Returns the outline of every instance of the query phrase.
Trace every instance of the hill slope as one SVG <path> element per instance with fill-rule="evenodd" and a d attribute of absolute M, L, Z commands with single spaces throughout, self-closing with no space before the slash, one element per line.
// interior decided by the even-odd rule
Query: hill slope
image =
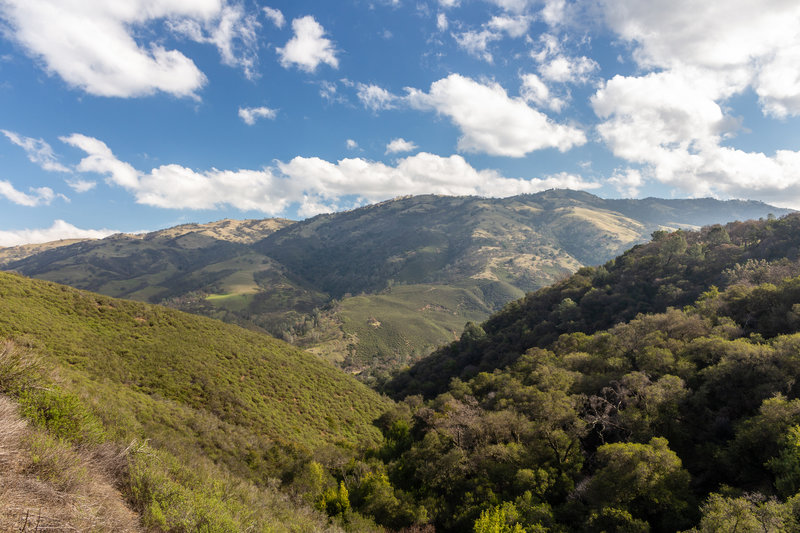
<path fill-rule="evenodd" d="M 209 319 L 162 307 L 116 299 L 6 273 L 0 273 L 0 330 L 6 336 L 31 343 L 71 374 L 77 374 L 101 388 L 125 390 L 135 395 L 156 396 L 187 407 L 205 411 L 227 423 L 238 425 L 270 438 L 314 445 L 345 439 L 353 441 L 376 436 L 371 423 L 387 403 L 369 389 L 323 361 L 268 336 Z"/>
<path fill-rule="evenodd" d="M 800 215 L 792 214 L 780 219 L 731 223 L 725 226 L 709 226 L 698 232 L 655 232 L 653 242 L 637 246 L 601 267 L 585 267 L 569 278 L 511 303 L 458 342 L 443 348 L 399 376 L 388 387 L 400 397 L 419 392 L 434 394 L 442 392 L 452 377 L 468 377 L 478 372 L 506 366 L 530 348 L 547 346 L 564 333 L 577 332 L 592 333 L 633 318 L 639 313 L 663 312 L 669 307 L 680 307 L 691 303 L 712 285 L 724 288 L 745 276 L 753 276 L 756 281 L 780 281 L 782 276 L 797 275 L 796 261 L 800 250 L 796 241 L 800 226 Z M 784 267 L 760 265 L 759 261 L 789 261 Z"/>
<path fill-rule="evenodd" d="M 656 233 L 652 243 L 639 246 L 601 267 L 582 269 L 570 278 L 513 303 L 482 325 L 468 327 L 462 339 L 419 363 L 405 380 L 396 380 L 398 397 L 423 391 L 429 399 L 411 396 L 380 420 L 387 440 L 378 453 L 393 487 L 411 492 L 428 510 L 437 531 L 491 531 L 491 527 L 532 531 L 635 531 L 639 532 L 798 531 L 800 522 L 800 214 L 779 219 L 714 226 L 695 232 Z"/>
<path fill-rule="evenodd" d="M 323 215 L 298 223 L 281 220 L 222 222 L 205 225 L 187 225 L 142 236 L 118 236 L 44 251 L 5 266 L 21 273 L 115 296 L 164 304 L 268 332 L 324 355 L 355 372 L 394 368 L 430 352 L 434 347 L 458 336 L 465 321 L 481 321 L 506 303 L 554 282 L 585 265 L 601 264 L 657 230 L 778 214 L 786 212 L 757 202 L 721 202 L 714 200 L 605 200 L 589 194 L 572 191 L 551 191 L 503 199 L 427 196 L 401 198 L 347 212 Z M 431 301 L 432 292 L 443 298 Z"/>

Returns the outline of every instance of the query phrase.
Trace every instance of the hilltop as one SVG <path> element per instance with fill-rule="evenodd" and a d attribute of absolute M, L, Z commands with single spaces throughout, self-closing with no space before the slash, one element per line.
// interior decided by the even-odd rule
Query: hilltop
<path fill-rule="evenodd" d="M 467 197 L 421 196 L 401 198 L 346 212 L 322 215 L 298 223 L 277 219 L 191 224 L 143 235 L 122 235 L 45 250 L 6 264 L 5 269 L 114 296 L 168 305 L 272 334 L 321 355 L 354 372 L 380 374 L 415 361 L 439 345 L 458 338 L 466 321 L 480 322 L 512 300 L 562 279 L 583 266 L 602 264 L 633 245 L 647 240 L 653 231 L 698 227 L 709 223 L 779 215 L 787 212 L 758 202 L 699 200 L 606 200 L 583 192 L 557 190 L 502 199 Z"/>

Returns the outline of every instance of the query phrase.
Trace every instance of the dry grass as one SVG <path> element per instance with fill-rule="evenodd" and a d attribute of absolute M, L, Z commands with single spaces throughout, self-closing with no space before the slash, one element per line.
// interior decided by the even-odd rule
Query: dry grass
<path fill-rule="evenodd" d="M 0 501 L 0 531 L 39 531 L 46 532 L 97 531 L 132 532 L 141 531 L 138 515 L 127 507 L 121 494 L 111 483 L 112 476 L 124 474 L 124 456 L 108 446 L 77 450 L 68 445 L 55 440 L 44 432 L 30 426 L 19 416 L 17 406 L 7 397 L 0 395 Z"/>

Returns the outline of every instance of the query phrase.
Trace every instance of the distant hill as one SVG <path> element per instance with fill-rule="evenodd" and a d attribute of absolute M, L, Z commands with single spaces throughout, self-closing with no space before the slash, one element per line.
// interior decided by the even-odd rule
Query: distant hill
<path fill-rule="evenodd" d="M 114 296 L 165 304 L 270 333 L 318 353 L 355 372 L 381 373 L 413 361 L 459 336 L 465 321 L 481 321 L 510 301 L 556 281 L 586 265 L 601 264 L 660 229 L 695 228 L 710 223 L 757 218 L 789 212 L 759 202 L 700 200 L 606 200 L 584 192 L 554 190 L 502 199 L 467 197 L 421 196 L 401 198 L 346 212 L 322 215 L 300 222 L 273 219 L 261 221 L 224 221 L 203 225 L 186 225 L 141 236 L 120 235 L 47 250 L 6 264 L 5 269 Z"/>

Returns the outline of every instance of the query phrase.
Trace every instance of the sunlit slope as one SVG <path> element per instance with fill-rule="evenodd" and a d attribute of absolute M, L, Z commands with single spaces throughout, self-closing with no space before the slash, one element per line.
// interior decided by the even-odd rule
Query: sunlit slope
<path fill-rule="evenodd" d="M 225 423 L 275 439 L 311 445 L 330 442 L 378 438 L 371 421 L 386 407 L 386 401 L 353 379 L 315 357 L 267 336 L 209 319 L 162 307 L 116 299 L 6 273 L 0 273 L 0 334 L 30 343 L 64 369 L 65 375 L 85 377 L 101 403 L 103 395 L 119 397 L 144 395 L 155 400 L 165 400 L 179 412 L 186 408 L 207 413 Z"/>

